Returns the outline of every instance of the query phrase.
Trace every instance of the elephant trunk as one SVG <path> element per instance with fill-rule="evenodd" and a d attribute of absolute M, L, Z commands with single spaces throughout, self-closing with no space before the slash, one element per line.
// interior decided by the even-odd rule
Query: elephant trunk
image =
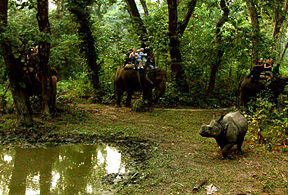
<path fill-rule="evenodd" d="M 148 82 L 152 85 L 154 85 L 154 84 L 149 77 L 147 73 L 145 76 L 145 77 Z"/>
<path fill-rule="evenodd" d="M 166 89 L 166 85 L 165 82 L 164 82 L 159 85 L 160 86 L 155 89 L 156 93 L 155 98 L 153 102 L 156 103 L 157 103 L 161 96 L 162 97 L 164 94 Z"/>

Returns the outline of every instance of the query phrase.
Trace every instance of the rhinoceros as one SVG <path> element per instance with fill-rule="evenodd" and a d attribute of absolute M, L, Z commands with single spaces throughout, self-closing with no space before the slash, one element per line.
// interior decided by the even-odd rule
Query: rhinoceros
<path fill-rule="evenodd" d="M 237 144 L 237 149 L 240 154 L 242 153 L 241 148 L 244 138 L 248 128 L 248 122 L 246 118 L 238 111 L 236 112 L 231 112 L 225 115 L 226 116 L 222 115 L 218 120 L 212 120 L 209 125 L 205 125 L 201 127 L 200 134 L 203 137 L 211 137 L 215 138 L 217 143 L 220 147 L 222 152 L 223 157 L 226 158 L 227 156 L 227 152 L 231 149 L 233 145 Z"/>

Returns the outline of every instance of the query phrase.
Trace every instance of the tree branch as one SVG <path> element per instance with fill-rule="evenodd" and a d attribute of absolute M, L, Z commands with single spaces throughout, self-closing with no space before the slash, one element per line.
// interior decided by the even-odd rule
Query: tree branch
<path fill-rule="evenodd" d="M 135 25 L 137 35 L 140 37 L 140 41 L 142 42 L 141 47 L 145 48 L 146 46 L 147 36 L 147 32 L 146 27 L 145 27 L 140 15 L 136 4 L 134 0 L 125 0 L 125 3 L 126 1 L 128 7 L 128 11 L 133 22 L 133 25 Z"/>
<path fill-rule="evenodd" d="M 274 27 L 272 33 L 272 37 L 273 39 L 277 38 L 281 28 L 281 26 L 285 20 L 287 14 L 288 4 L 288 0 L 285 0 L 283 8 L 283 10 L 281 13 L 280 6 L 278 8 L 280 9 L 276 9 L 275 12 L 275 17 L 274 21 L 275 19 Z M 277 3 L 279 3 L 278 1 Z"/>
<path fill-rule="evenodd" d="M 221 37 L 220 33 L 221 29 L 225 23 L 226 22 L 228 21 L 229 11 L 229 9 L 227 5 L 226 6 L 226 2 L 225 0 L 221 0 L 220 3 L 221 8 L 223 12 L 223 14 L 221 18 L 216 25 L 216 35 L 217 39 L 221 38 Z"/>
<path fill-rule="evenodd" d="M 225 23 L 226 22 L 228 21 L 229 11 L 229 9 L 227 5 L 225 0 L 221 0 L 220 3 L 221 10 L 223 11 L 222 17 L 220 19 L 217 23 L 216 25 L 216 29 L 215 33 L 217 42 L 217 49 L 216 51 L 217 55 L 215 61 L 212 65 L 211 68 L 209 84 L 208 89 L 208 94 L 212 92 L 213 92 L 215 85 L 216 75 L 219 68 L 221 64 L 221 60 L 224 54 L 224 49 L 222 41 L 221 30 L 221 29 Z"/>
<path fill-rule="evenodd" d="M 192 15 L 194 11 L 196 6 L 197 0 L 190 0 L 190 2 L 188 4 L 188 9 L 183 21 L 181 22 L 179 22 L 178 29 L 179 36 L 182 36 L 187 26 Z"/>
<path fill-rule="evenodd" d="M 252 56 L 253 61 L 251 61 L 255 64 L 257 63 L 257 59 L 259 54 L 259 47 L 260 39 L 259 41 L 260 35 L 260 24 L 258 18 L 258 14 L 256 6 L 254 0 L 245 0 L 247 5 L 251 20 L 252 26 Z"/>
<path fill-rule="evenodd" d="M 140 0 L 142 6 L 145 14 L 145 16 L 149 16 L 149 14 L 148 9 L 146 4 L 146 0 Z"/>

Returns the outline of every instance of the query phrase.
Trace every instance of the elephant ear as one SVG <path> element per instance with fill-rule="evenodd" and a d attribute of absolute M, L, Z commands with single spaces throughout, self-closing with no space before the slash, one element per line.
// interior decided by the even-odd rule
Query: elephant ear
<path fill-rule="evenodd" d="M 158 82 L 162 82 L 163 80 L 167 80 L 167 76 L 165 71 L 158 69 L 154 68 L 156 69 L 153 69 L 149 70 L 148 74 L 151 81 L 155 82 L 153 83 L 157 85 Z"/>
<path fill-rule="evenodd" d="M 155 76 L 156 78 L 154 79 L 159 80 L 163 79 L 164 76 L 166 80 L 166 74 L 160 70 L 159 69 L 155 69 Z"/>

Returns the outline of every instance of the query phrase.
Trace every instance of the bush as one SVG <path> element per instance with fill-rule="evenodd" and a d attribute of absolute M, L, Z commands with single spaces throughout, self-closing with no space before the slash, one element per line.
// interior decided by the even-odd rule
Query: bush
<path fill-rule="evenodd" d="M 8 81 L 1 84 L 0 85 L 0 112 L 4 113 L 8 113 L 13 112 L 14 108 L 13 107 L 13 98 L 8 86 Z"/>
<path fill-rule="evenodd" d="M 132 111 L 137 112 L 148 112 L 146 111 L 151 112 L 152 110 L 152 106 L 151 108 L 148 104 L 148 101 L 143 102 L 143 100 L 142 99 L 138 99 L 133 103 L 132 107 Z"/>
<path fill-rule="evenodd" d="M 88 99 L 93 96 L 94 92 L 92 85 L 88 77 L 88 74 L 84 72 L 77 74 L 75 74 L 67 80 L 58 82 L 57 87 L 57 92 L 58 90 L 57 96 L 57 100 L 69 102 L 78 101 L 84 98 Z"/>
<path fill-rule="evenodd" d="M 270 102 L 268 97 L 262 98 L 257 98 L 254 104 L 249 104 L 248 108 L 250 125 L 253 136 L 253 140 L 259 143 L 263 143 L 267 144 L 268 148 L 271 149 L 277 147 L 288 148 L 288 137 L 287 139 L 288 131 L 288 118 L 287 114 L 288 110 L 288 104 L 287 95 L 283 95 L 279 97 L 279 106 L 277 108 L 275 104 Z"/>
<path fill-rule="evenodd" d="M 159 104 L 165 106 L 188 106 L 204 108 L 214 108 L 225 107 L 233 105 L 236 100 L 235 92 L 234 91 L 233 93 L 231 89 L 219 88 L 221 89 L 216 88 L 213 94 L 211 94 L 207 95 L 205 88 L 205 82 L 197 81 L 196 81 L 191 84 L 190 83 L 190 88 L 188 93 L 183 93 L 178 90 L 176 85 L 175 82 L 167 82 L 166 86 L 166 90 L 164 96 L 160 99 Z"/>

